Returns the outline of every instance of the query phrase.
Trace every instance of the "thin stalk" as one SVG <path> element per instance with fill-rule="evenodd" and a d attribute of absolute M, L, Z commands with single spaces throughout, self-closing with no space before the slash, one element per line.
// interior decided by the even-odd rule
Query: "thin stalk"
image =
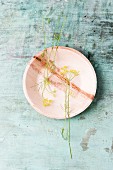
<path fill-rule="evenodd" d="M 54 59 L 54 63 L 55 63 L 57 50 L 58 48 L 58 47 L 57 45 L 55 52 Z"/>
<path fill-rule="evenodd" d="M 72 152 L 70 140 L 70 86 L 69 84 L 67 88 L 68 88 L 67 101 L 67 106 L 68 104 L 67 108 L 68 120 L 68 141 L 70 153 L 71 158 L 72 160 Z"/>
<path fill-rule="evenodd" d="M 60 42 L 63 29 L 65 25 L 66 20 L 66 16 L 64 19 L 64 23 L 63 21 L 61 29 L 60 31 L 59 38 L 57 41 L 56 45 L 58 46 L 59 42 Z"/>
<path fill-rule="evenodd" d="M 71 158 L 72 160 L 72 152 L 70 140 L 70 118 L 68 118 L 68 123 L 69 127 L 68 125 L 69 131 L 68 138 L 69 136 L 68 140 L 70 153 Z"/>

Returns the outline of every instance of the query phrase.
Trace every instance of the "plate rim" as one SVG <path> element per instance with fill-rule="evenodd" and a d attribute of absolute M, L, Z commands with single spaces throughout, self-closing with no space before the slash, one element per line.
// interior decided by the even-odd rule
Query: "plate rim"
<path fill-rule="evenodd" d="M 35 107 L 35 106 L 31 100 L 30 99 L 27 93 L 26 84 L 25 86 L 26 81 L 26 77 L 29 67 L 30 69 L 30 64 L 34 62 L 32 61 L 35 61 L 35 58 L 32 57 L 29 62 L 28 62 L 26 67 L 24 71 L 22 82 L 23 82 L 23 91 L 25 96 L 28 101 L 28 102 L 32 107 L 33 108 L 40 114 L 49 118 L 54 119 L 66 119 L 63 117 L 58 118 L 60 117 L 53 117 L 49 116 L 39 109 L 40 108 Z M 68 47 L 62 46 L 58 46 L 59 50 L 60 49 L 64 49 L 69 50 L 75 53 L 76 53 L 82 57 L 82 58 L 86 60 L 90 66 L 94 74 L 95 78 L 95 93 L 93 94 L 94 96 L 95 99 L 95 97 L 97 89 L 97 78 L 96 73 L 93 66 L 89 60 L 88 61 L 87 57 L 85 57 L 82 53 L 75 49 Z M 84 110 L 79 113 L 75 114 L 73 114 L 69 117 L 71 118 L 80 114 L 86 110 L 91 104 L 93 102 L 94 98 L 89 104 L 85 106 Z M 36 55 L 37 56 L 41 55 L 41 52 L 42 54 L 44 50 L 39 51 Z M 53 48 L 51 47 L 47 47 L 49 48 L 45 48 L 48 49 Z M 57 46 L 54 46 L 54 48 L 57 47 Z"/>

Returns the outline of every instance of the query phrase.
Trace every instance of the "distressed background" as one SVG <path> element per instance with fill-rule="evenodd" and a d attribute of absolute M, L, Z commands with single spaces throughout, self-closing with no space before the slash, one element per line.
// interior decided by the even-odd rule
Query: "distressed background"
<path fill-rule="evenodd" d="M 113 167 L 113 0 L 107 0 L 44 0 L 0 0 L 0 170 L 97 170 L 111 170 Z M 73 152 L 73 160 L 70 159 L 69 150 L 67 142 L 62 139 L 60 131 L 63 125 L 63 120 L 51 120 L 39 114 L 30 107 L 23 93 L 22 86 L 22 77 L 26 66 L 31 57 L 43 48 L 43 33 L 41 30 L 42 19 L 43 17 L 50 22 L 46 27 L 47 39 L 47 47 L 51 46 L 51 40 L 55 31 L 54 25 L 59 15 L 63 20 L 63 16 L 67 16 L 67 19 L 60 44 L 60 45 L 72 47 L 82 52 L 90 60 L 96 71 L 98 80 L 98 90 L 94 101 L 86 111 L 78 116 L 71 119 L 71 140 Z"/>

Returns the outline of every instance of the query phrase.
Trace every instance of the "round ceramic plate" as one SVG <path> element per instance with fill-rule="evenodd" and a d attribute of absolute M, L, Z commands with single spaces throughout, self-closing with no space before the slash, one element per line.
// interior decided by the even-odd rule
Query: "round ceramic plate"
<path fill-rule="evenodd" d="M 45 66 L 41 59 L 42 56 L 43 58 L 43 51 L 40 52 L 30 60 L 25 70 L 23 78 L 23 89 L 26 97 L 28 101 L 31 105 L 37 112 L 51 118 L 62 119 L 66 118 L 65 117 L 64 112 L 65 90 L 64 84 L 65 84 L 62 79 L 62 75 L 60 75 L 61 77 L 58 76 L 60 73 L 61 68 L 65 66 L 70 69 L 79 71 L 79 75 L 74 78 L 71 82 L 70 89 L 71 87 L 70 104 L 70 117 L 76 116 L 82 112 L 90 105 L 94 98 L 96 92 L 97 82 L 96 75 L 94 70 L 91 64 L 87 58 L 82 54 L 76 50 L 72 49 L 73 48 L 63 47 L 59 46 L 57 50 L 56 51 L 56 47 L 52 48 L 47 48 L 47 54 L 52 62 L 55 55 L 55 66 L 57 73 L 48 73 L 51 84 L 50 82 L 46 90 L 44 90 L 42 99 L 42 93 L 44 84 L 43 83 L 45 71 Z M 50 106 L 46 106 L 46 108 L 43 104 L 43 99 L 44 98 L 48 99 L 53 101 L 52 102 Z M 55 94 L 54 95 L 50 92 L 55 92 Z"/>

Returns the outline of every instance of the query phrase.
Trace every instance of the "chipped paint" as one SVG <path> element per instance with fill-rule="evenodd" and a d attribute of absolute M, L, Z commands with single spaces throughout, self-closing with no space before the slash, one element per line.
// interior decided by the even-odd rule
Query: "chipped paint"
<path fill-rule="evenodd" d="M 82 142 L 80 144 L 84 152 L 85 151 L 89 148 L 88 146 L 90 137 L 93 135 L 95 135 L 95 134 L 97 130 L 94 128 L 90 128 L 86 133 L 82 139 Z"/>
<path fill-rule="evenodd" d="M 105 151 L 109 153 L 113 153 L 113 140 L 112 138 L 112 143 L 110 148 L 104 148 Z"/>

